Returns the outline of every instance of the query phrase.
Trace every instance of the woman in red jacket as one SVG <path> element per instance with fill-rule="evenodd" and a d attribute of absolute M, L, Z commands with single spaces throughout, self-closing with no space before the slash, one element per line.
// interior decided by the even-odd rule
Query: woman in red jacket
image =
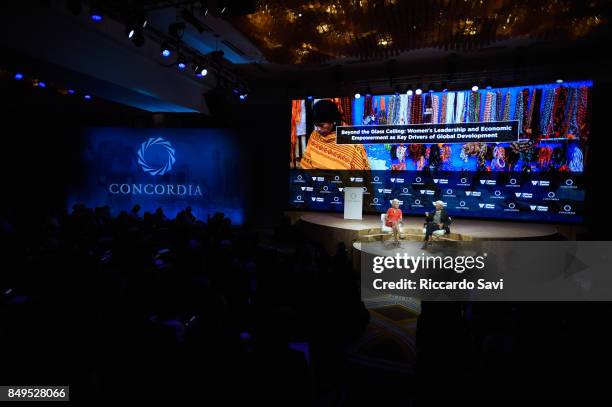
<path fill-rule="evenodd" d="M 402 212 L 399 208 L 400 202 L 398 199 L 393 199 L 391 202 L 392 206 L 393 207 L 389 208 L 386 214 L 385 221 L 386 226 L 391 227 L 393 231 L 394 241 L 397 244 L 399 244 L 400 230 L 399 228 L 401 224 L 402 220 Z"/>

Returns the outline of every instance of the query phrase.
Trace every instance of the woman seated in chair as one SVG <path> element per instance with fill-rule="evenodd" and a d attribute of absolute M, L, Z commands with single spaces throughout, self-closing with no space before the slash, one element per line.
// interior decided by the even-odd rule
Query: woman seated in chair
<path fill-rule="evenodd" d="M 450 227 L 451 219 L 450 217 L 444 208 L 444 202 L 439 200 L 433 203 L 436 209 L 433 213 L 426 212 L 426 221 L 424 225 L 425 233 L 424 243 L 422 248 L 425 249 L 432 236 L 434 233 L 441 234 L 446 234 L 450 233 Z"/>
<path fill-rule="evenodd" d="M 391 202 L 392 207 L 388 209 L 385 219 L 385 226 L 392 228 L 395 243 L 399 245 L 400 230 L 400 226 L 402 222 L 402 212 L 399 208 L 400 202 L 398 199 L 393 199 Z"/>

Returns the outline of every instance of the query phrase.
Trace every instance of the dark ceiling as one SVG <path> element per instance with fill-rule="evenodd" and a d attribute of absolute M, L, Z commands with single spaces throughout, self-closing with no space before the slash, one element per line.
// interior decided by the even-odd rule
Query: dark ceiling
<path fill-rule="evenodd" d="M 607 30 L 610 17 L 610 0 L 571 1 L 567 0 L 332 0 L 325 1 L 272 0 L 256 1 L 256 13 L 230 18 L 231 23 L 259 47 L 270 63 L 312 65 L 337 60 L 356 59 L 370 61 L 390 59 L 406 52 L 426 48 L 436 48 L 449 51 L 467 52 L 484 48 L 501 41 L 520 39 L 547 42 L 572 41 L 598 35 Z"/>

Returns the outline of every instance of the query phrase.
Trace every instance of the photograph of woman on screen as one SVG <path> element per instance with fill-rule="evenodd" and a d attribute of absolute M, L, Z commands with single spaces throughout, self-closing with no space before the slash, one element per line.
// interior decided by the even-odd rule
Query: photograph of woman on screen
<path fill-rule="evenodd" d="M 332 100 L 324 99 L 316 102 L 313 107 L 313 117 L 314 129 L 310 135 L 306 149 L 300 163 L 302 169 L 356 170 L 370 170 L 369 160 L 363 145 L 340 144 L 336 144 L 336 125 L 341 124 L 341 116 L 337 106 Z"/>

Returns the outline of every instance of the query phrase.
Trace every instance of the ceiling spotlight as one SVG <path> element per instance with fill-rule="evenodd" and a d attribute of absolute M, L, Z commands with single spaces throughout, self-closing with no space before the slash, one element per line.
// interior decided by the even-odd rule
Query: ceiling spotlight
<path fill-rule="evenodd" d="M 161 54 L 162 56 L 167 58 L 168 57 L 171 55 L 171 51 L 170 48 L 164 45 L 163 47 L 162 45 Z"/>
<path fill-rule="evenodd" d="M 67 93 L 71 95 L 74 94 L 75 94 L 75 90 L 73 89 L 69 89 L 68 88 Z"/>
<path fill-rule="evenodd" d="M 130 26 L 126 28 L 127 35 L 130 40 L 138 47 L 142 46 L 144 43 L 144 37 L 141 31 L 138 27 L 134 26 Z"/>
<path fill-rule="evenodd" d="M 90 16 L 91 20 L 95 22 L 99 22 L 103 20 L 103 15 L 100 10 L 96 9 L 97 8 L 92 8 L 90 12 Z"/>
<path fill-rule="evenodd" d="M 208 73 L 208 70 L 205 68 L 201 68 L 197 75 L 201 77 L 205 77 Z"/>
<path fill-rule="evenodd" d="M 360 99 L 361 98 L 361 94 L 358 92 L 357 91 L 354 95 L 355 100 L 356 99 Z"/>
<path fill-rule="evenodd" d="M 474 92 L 477 92 L 479 89 L 480 88 L 476 85 L 475 85 L 470 89 Z"/>
<path fill-rule="evenodd" d="M 179 70 L 182 70 L 186 68 L 187 66 L 187 62 L 185 56 L 181 54 L 179 54 L 177 58 L 177 66 Z"/>
<path fill-rule="evenodd" d="M 92 97 L 90 96 L 92 95 L 86 94 L 84 95 L 84 99 L 89 100 L 91 100 Z"/>
<path fill-rule="evenodd" d="M 415 91 L 416 96 L 417 95 L 421 95 L 422 94 L 422 90 L 419 88 L 418 87 Z"/>
<path fill-rule="evenodd" d="M 308 95 L 310 96 L 307 96 L 308 101 L 309 100 L 313 100 L 313 96 L 312 95 Z"/>
<path fill-rule="evenodd" d="M 248 94 L 244 93 L 245 94 L 240 94 L 239 96 L 240 100 L 246 100 L 248 96 Z"/>
<path fill-rule="evenodd" d="M 35 86 L 37 86 L 41 88 L 46 88 L 46 83 L 42 81 L 37 81 L 39 82 L 35 82 Z"/>
<path fill-rule="evenodd" d="M 560 84 L 563 83 L 563 79 L 560 78 L 556 80 L 556 83 Z"/>
<path fill-rule="evenodd" d="M 21 73 L 17 72 L 16 74 L 15 72 L 14 78 L 15 80 L 19 80 L 23 79 L 24 75 Z"/>

